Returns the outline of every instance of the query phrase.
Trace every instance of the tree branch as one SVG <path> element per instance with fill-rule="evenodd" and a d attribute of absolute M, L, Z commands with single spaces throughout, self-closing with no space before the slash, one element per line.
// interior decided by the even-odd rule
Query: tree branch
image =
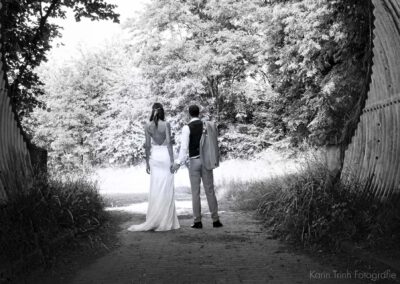
<path fill-rule="evenodd" d="M 39 20 L 39 25 L 36 30 L 35 34 L 33 38 L 30 46 L 36 46 L 41 38 L 43 34 L 43 29 L 47 22 L 47 21 L 51 14 L 55 9 L 57 4 L 59 4 L 60 0 L 53 0 L 47 10 L 45 15 L 41 17 L 40 22 Z M 20 79 L 28 67 L 32 58 L 33 54 L 32 50 L 28 50 L 27 54 L 25 57 L 25 64 L 20 67 L 18 73 L 18 74 L 13 82 L 10 87 L 10 91 L 14 94 L 14 92 L 18 86 L 19 82 Z M 40 9 L 40 13 L 42 14 L 42 9 Z"/>

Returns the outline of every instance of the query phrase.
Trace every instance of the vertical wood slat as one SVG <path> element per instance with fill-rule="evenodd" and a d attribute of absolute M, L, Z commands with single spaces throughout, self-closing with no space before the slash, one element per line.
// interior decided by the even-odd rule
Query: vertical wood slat
<path fill-rule="evenodd" d="M 390 183 L 389 178 L 391 171 L 389 170 L 384 170 L 385 166 L 385 162 L 391 165 L 390 148 L 391 148 L 390 144 L 392 139 L 383 139 L 382 143 L 378 143 L 379 148 L 378 152 L 380 153 L 378 161 L 379 171 L 378 175 L 379 179 L 378 183 L 381 185 L 378 189 L 380 198 L 384 198 L 387 193 L 388 184 Z M 391 128 L 393 124 L 390 119 L 390 113 L 391 109 L 387 107 L 382 110 L 381 112 L 383 124 L 382 125 L 382 131 L 380 139 L 389 133 L 391 133 Z"/>
<path fill-rule="evenodd" d="M 5 135 L 2 134 L 5 133 L 4 124 L 6 113 L 5 108 L 6 104 L 5 103 L 6 101 L 4 95 L 2 84 L 0 82 L 0 200 L 6 200 L 7 196 L 5 191 L 5 187 L 6 183 L 4 175 L 1 173 L 8 171 L 6 163 L 5 152 L 6 154 L 6 147 L 5 149 L 6 142 Z M 2 75 L 2 72 L 0 72 L 0 75 Z"/>
<path fill-rule="evenodd" d="M 383 196 L 386 197 L 390 194 L 389 188 L 392 188 L 394 190 L 394 184 L 395 175 L 394 177 L 395 171 L 393 170 L 388 170 L 385 172 L 386 176 L 384 177 L 383 192 Z M 396 153 L 394 145 L 395 143 L 395 137 L 392 138 L 394 139 L 387 139 L 388 143 L 386 147 L 386 151 L 388 162 L 393 167 L 397 166 L 396 165 L 396 158 L 394 154 Z M 390 108 L 385 109 L 385 113 L 386 112 L 388 116 L 387 120 L 393 122 L 393 123 L 388 130 L 386 134 L 386 135 L 390 135 L 390 133 L 394 134 L 397 126 L 397 122 L 395 119 L 396 115 L 395 117 L 396 110 L 391 109 L 394 106 L 390 106 L 392 107 Z"/>
<path fill-rule="evenodd" d="M 28 189 L 31 183 L 32 173 L 32 169 L 30 163 L 30 157 L 26 142 L 22 134 L 20 127 L 17 122 L 15 113 L 13 111 L 6 87 L 5 80 L 5 75 L 3 69 L 3 58 L 1 40 L 1 32 L 0 35 L 0 117 L 0 204 L 5 202 L 18 192 Z M 0 13 L 1 15 L 2 1 L 0 1 Z"/>
<path fill-rule="evenodd" d="M 385 163 L 389 161 L 383 158 L 385 153 L 384 149 L 387 145 L 387 141 L 391 139 L 384 139 L 380 144 L 376 142 L 385 135 L 387 127 L 390 123 L 386 120 L 385 113 L 385 109 L 382 109 L 382 111 L 376 112 L 377 118 L 379 122 L 376 133 L 378 134 L 374 138 L 373 143 L 374 149 L 375 147 L 374 160 L 375 160 L 374 177 L 372 186 L 375 193 L 379 198 L 383 197 L 383 190 L 384 186 L 383 173 L 382 169 Z"/>
<path fill-rule="evenodd" d="M 352 173 L 361 182 L 368 181 L 371 177 L 370 192 L 380 199 L 386 199 L 400 192 L 400 46 L 400 0 L 372 0 L 374 8 L 374 38 L 372 76 L 367 101 L 355 135 L 345 155 L 344 176 Z"/>
<path fill-rule="evenodd" d="M 5 181 L 3 173 L 3 171 L 5 167 L 4 162 L 5 164 L 4 155 L 5 151 L 4 147 L 5 137 L 2 135 L 3 131 L 3 123 L 1 123 L 5 120 L 3 118 L 4 114 L 3 109 L 4 105 L 3 88 L 4 79 L 3 81 L 3 66 L 2 61 L 1 59 L 0 62 L 0 202 L 2 202 L 7 201 L 7 197 L 5 189 Z M 2 56 L 1 32 L 0 33 L 0 60 Z M 1 16 L 2 3 L 0 0 L 0 14 Z M 1 21 L 0 23 L 0 31 L 2 30 Z"/>

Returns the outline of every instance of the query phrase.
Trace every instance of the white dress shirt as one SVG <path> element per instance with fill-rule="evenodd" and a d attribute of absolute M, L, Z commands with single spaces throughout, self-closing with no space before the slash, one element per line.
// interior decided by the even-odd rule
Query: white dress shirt
<path fill-rule="evenodd" d="M 182 129 L 181 140 L 181 144 L 179 153 L 178 158 L 175 162 L 181 165 L 185 163 L 188 158 L 188 152 L 190 136 L 190 129 L 188 125 L 185 125 Z M 195 117 L 196 118 L 192 118 L 189 122 L 190 123 L 194 121 L 199 120 L 199 118 Z"/>

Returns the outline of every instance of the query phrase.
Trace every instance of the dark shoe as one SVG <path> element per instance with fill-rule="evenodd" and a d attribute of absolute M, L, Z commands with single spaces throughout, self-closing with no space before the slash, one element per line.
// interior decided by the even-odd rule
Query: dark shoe
<path fill-rule="evenodd" d="M 190 226 L 192 227 L 190 228 L 198 229 L 202 229 L 203 225 L 202 226 L 202 222 L 196 222 Z"/>
<path fill-rule="evenodd" d="M 222 227 L 223 226 L 221 222 L 219 220 L 214 222 L 213 223 L 213 227 L 215 228 Z"/>

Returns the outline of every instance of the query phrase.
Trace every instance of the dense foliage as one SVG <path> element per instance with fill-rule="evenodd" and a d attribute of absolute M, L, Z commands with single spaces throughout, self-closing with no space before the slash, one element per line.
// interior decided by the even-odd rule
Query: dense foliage
<path fill-rule="evenodd" d="M 189 104 L 194 103 L 203 105 L 203 114 L 219 123 L 222 153 L 226 155 L 246 157 L 266 146 L 269 139 L 269 131 L 261 121 L 265 116 L 265 97 L 272 93 L 268 83 L 258 70 L 262 67 L 264 37 L 259 35 L 260 27 L 266 23 L 267 7 L 260 1 L 182 1 L 162 0 L 152 2 L 140 18 L 127 24 L 135 43 L 134 50 L 137 54 L 139 67 L 150 84 L 152 93 L 165 104 L 175 117 L 179 127 L 187 121 L 181 117 Z"/>
<path fill-rule="evenodd" d="M 120 44 L 116 43 L 95 53 L 82 53 L 80 57 L 67 64 L 63 62 L 58 65 L 44 65 L 39 72 L 46 86 L 44 97 L 46 104 L 46 109 L 36 109 L 32 115 L 35 119 L 26 119 L 25 124 L 35 131 L 34 142 L 40 146 L 49 150 L 50 169 L 55 172 L 70 172 L 89 169 L 93 164 L 102 165 L 114 164 L 125 165 L 132 164 L 140 160 L 143 155 L 143 124 L 147 117 L 148 104 L 151 99 L 148 88 L 131 62 L 129 55 Z"/>
<path fill-rule="evenodd" d="M 273 236 L 315 249 L 326 248 L 337 250 L 344 241 L 350 241 L 363 246 L 378 248 L 389 247 L 397 248 L 400 234 L 400 227 L 397 221 L 399 214 L 398 199 L 394 198 L 383 202 L 369 197 L 363 189 L 363 185 L 355 183 L 351 180 L 334 184 L 325 181 L 329 171 L 321 161 L 312 159 L 305 164 L 300 172 L 262 181 L 243 184 L 232 184 L 231 191 L 227 194 L 239 210 L 255 210 L 271 230 Z"/>
<path fill-rule="evenodd" d="M 103 0 L 70 0 L 66 1 L 54 0 L 9 0 L 7 1 L 2 1 L 3 6 L 1 10 L 0 18 L 2 29 L 2 35 L 3 43 L 2 50 L 5 55 L 5 70 L 8 77 L 9 87 L 9 93 L 16 111 L 21 117 L 29 115 L 35 106 L 41 105 L 42 100 L 40 96 L 43 92 L 41 87 L 43 84 L 35 69 L 42 63 L 47 60 L 47 53 L 52 47 L 51 43 L 53 39 L 61 36 L 61 27 L 53 23 L 50 19 L 59 18 L 65 18 L 67 9 L 72 9 L 74 13 L 74 17 L 78 21 L 82 18 L 87 18 L 94 20 L 108 19 L 118 22 L 118 15 L 114 11 L 115 5 L 108 4 Z"/>
<path fill-rule="evenodd" d="M 337 144 L 340 139 L 344 125 L 351 115 L 355 105 L 364 87 L 368 83 L 367 72 L 370 56 L 369 51 L 369 2 L 360 0 L 342 1 L 322 0 L 324 1 L 292 1 L 282 4 L 276 4 L 273 8 L 270 21 L 270 27 L 266 32 L 268 36 L 270 46 L 267 61 L 268 69 L 267 74 L 272 87 L 279 93 L 271 102 L 271 110 L 274 115 L 272 122 L 275 128 L 279 127 L 285 136 L 289 136 L 295 144 L 306 138 L 313 144 L 322 145 L 329 143 Z"/>
<path fill-rule="evenodd" d="M 274 141 L 287 138 L 295 145 L 304 140 L 319 145 L 339 142 L 344 125 L 350 116 L 367 80 L 369 37 L 369 14 L 367 1 L 356 0 L 316 1 L 301 0 L 289 1 L 238 1 L 152 0 L 139 17 L 127 21 L 124 26 L 131 36 L 100 51 L 89 52 L 72 62 L 57 67 L 51 66 L 42 69 L 47 110 L 37 110 L 29 123 L 34 131 L 35 140 L 49 149 L 53 165 L 60 170 L 107 164 L 128 165 L 141 160 L 143 139 L 142 128 L 152 103 L 158 101 L 164 104 L 176 135 L 186 120 L 187 106 L 192 103 L 201 104 L 205 117 L 218 121 L 222 155 L 234 157 L 250 157 Z"/>
<path fill-rule="evenodd" d="M 83 180 L 63 182 L 56 180 L 48 180 L 40 178 L 36 180 L 31 190 L 26 194 L 20 194 L 7 204 L 0 207 L 0 262 L 3 264 L 18 260 L 25 257 L 30 253 L 37 249 L 47 252 L 52 246 L 57 245 L 53 242 L 68 233 L 81 233 L 86 232 L 98 227 L 106 221 L 107 216 L 104 210 L 104 203 L 95 185 Z"/>

